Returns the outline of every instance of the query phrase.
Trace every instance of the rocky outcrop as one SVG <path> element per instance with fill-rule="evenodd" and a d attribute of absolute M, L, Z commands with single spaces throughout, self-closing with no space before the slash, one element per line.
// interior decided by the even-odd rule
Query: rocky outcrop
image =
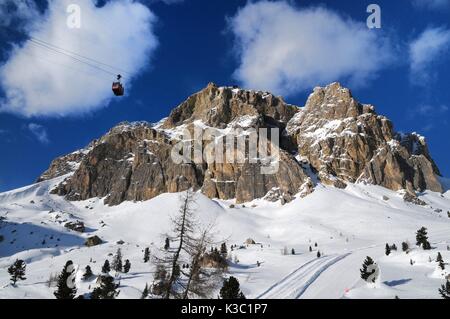
<path fill-rule="evenodd" d="M 406 189 L 410 191 L 428 189 L 440 192 L 442 188 L 436 176 L 439 172 L 428 151 L 424 138 L 414 133 L 405 135 L 395 133 L 392 123 L 385 117 L 375 113 L 373 106 L 357 102 L 353 97 L 349 89 L 341 87 L 340 83 L 334 83 L 324 88 L 316 88 L 309 97 L 305 107 L 291 119 L 287 126 L 288 133 L 297 141 L 299 155 L 308 161 L 313 168 L 318 171 L 318 176 L 322 182 L 340 187 L 345 187 L 345 182 L 353 182 L 362 181 L 386 187 L 393 190 Z"/>
<path fill-rule="evenodd" d="M 203 193 L 212 198 L 230 199 L 235 198 L 240 203 L 263 197 L 273 188 L 278 188 L 287 196 L 292 196 L 300 191 L 308 177 L 286 147 L 288 138 L 282 137 L 281 145 L 287 149 L 280 149 L 279 170 L 274 174 L 265 174 L 261 172 L 262 162 L 251 163 L 245 153 L 246 162 L 222 163 L 194 163 L 176 164 L 172 161 L 171 152 L 173 145 L 179 141 L 182 128 L 192 131 L 194 127 L 218 129 L 219 134 L 225 128 L 255 129 L 277 127 L 283 130 L 288 120 L 294 115 L 298 108 L 287 104 L 281 99 L 264 92 L 245 91 L 232 88 L 220 88 L 211 83 L 207 88 L 194 95 L 175 109 L 167 119 L 157 125 L 151 125 L 147 123 L 121 123 L 92 145 L 91 149 L 82 160 L 74 174 L 58 186 L 52 193 L 66 196 L 70 200 L 82 200 L 94 197 L 105 197 L 105 204 L 116 205 L 126 200 L 135 201 L 147 200 L 165 192 L 178 192 L 192 188 L 196 190 L 201 189 Z"/>
<path fill-rule="evenodd" d="M 77 222 L 67 222 L 64 226 L 64 227 L 77 232 L 84 233 L 85 231 L 85 227 L 84 223 L 80 221 L 75 221 Z"/>
<path fill-rule="evenodd" d="M 49 168 L 35 181 L 40 182 L 62 176 L 67 174 L 72 173 L 77 170 L 81 162 L 89 151 L 89 146 L 88 148 L 74 152 L 70 154 L 59 157 L 52 161 Z"/>
<path fill-rule="evenodd" d="M 87 238 L 85 242 L 85 246 L 90 247 L 96 246 L 101 244 L 104 242 L 97 236 L 93 236 L 88 238 Z"/>
<path fill-rule="evenodd" d="M 218 87 L 213 83 L 209 83 L 205 89 L 191 96 L 171 112 L 170 116 L 166 120 L 163 125 L 164 128 L 171 128 L 185 124 L 191 123 L 197 120 L 202 122 L 207 126 L 219 128 L 224 128 L 231 123 L 237 126 L 252 127 L 265 127 L 268 125 L 273 125 L 284 127 L 286 124 L 299 109 L 295 106 L 285 103 L 281 97 L 276 97 L 268 92 L 261 92 L 244 90 L 234 87 Z"/>
<path fill-rule="evenodd" d="M 440 173 L 429 153 L 425 139 L 417 134 L 399 134 L 394 131 L 392 124 L 386 117 L 376 114 L 373 106 L 357 102 L 349 90 L 335 83 L 323 88 L 316 88 L 303 108 L 287 104 L 282 99 L 266 92 L 249 91 L 233 87 L 218 87 L 211 83 L 206 88 L 190 97 L 171 112 L 168 118 L 154 125 L 145 122 L 131 123 L 121 123 L 86 149 L 55 160 L 49 169 L 38 180 L 44 180 L 74 172 L 54 189 L 53 193 L 65 196 L 70 200 L 83 200 L 95 197 L 105 198 L 105 204 L 116 205 L 124 201 L 138 201 L 150 199 L 162 193 L 183 191 L 189 189 L 200 190 L 209 198 L 236 199 L 238 204 L 258 198 L 288 202 L 296 196 L 304 197 L 313 192 L 316 181 L 344 189 L 348 183 L 362 182 L 380 185 L 395 190 L 406 189 L 409 194 L 426 189 L 443 191 L 436 176 Z M 258 143 L 262 137 L 258 135 L 256 141 L 250 141 L 250 129 L 269 128 L 278 128 L 280 132 L 279 142 L 280 150 L 279 158 L 268 160 L 257 156 L 256 162 L 252 162 L 248 150 L 242 153 L 244 161 L 207 162 L 203 160 L 177 164 L 172 160 L 171 153 L 174 146 L 184 138 L 183 131 L 193 132 L 194 128 L 213 132 L 216 144 L 224 141 L 226 135 L 234 129 L 239 129 L 247 147 L 252 143 Z M 277 164 L 279 169 L 270 174 L 263 174 L 261 168 Z M 207 142 L 190 137 L 189 141 L 200 143 L 204 150 Z M 225 149 L 217 148 L 225 158 Z"/>
<path fill-rule="evenodd" d="M 150 199 L 162 193 L 183 191 L 191 187 L 198 189 L 200 185 L 202 169 L 190 164 L 177 165 L 173 163 L 170 156 L 171 142 L 164 133 L 154 129 L 147 123 L 138 123 L 130 124 L 122 123 L 117 126 L 99 140 L 82 161 L 73 175 L 58 186 L 53 192 L 65 196 L 70 200 L 82 200 L 95 197 L 105 197 L 105 204 L 116 205 L 126 200 L 137 201 Z"/>

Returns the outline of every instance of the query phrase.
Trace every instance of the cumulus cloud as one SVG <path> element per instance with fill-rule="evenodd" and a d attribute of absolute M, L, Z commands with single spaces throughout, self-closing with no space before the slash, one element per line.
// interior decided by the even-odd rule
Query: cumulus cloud
<path fill-rule="evenodd" d="M 422 9 L 424 8 L 426 9 L 437 10 L 450 7 L 450 0 L 413 0 L 413 5 L 417 7 Z"/>
<path fill-rule="evenodd" d="M 44 126 L 34 123 L 29 123 L 27 127 L 28 129 L 40 143 L 44 144 L 48 144 L 50 142 L 46 128 Z"/>
<path fill-rule="evenodd" d="M 440 61 L 447 56 L 450 46 L 450 30 L 443 28 L 428 28 L 419 35 L 419 36 L 410 43 L 409 47 L 410 59 L 411 79 L 414 84 L 424 84 L 431 79 L 430 69 Z"/>
<path fill-rule="evenodd" d="M 235 73 L 236 78 L 248 87 L 273 91 L 278 94 L 288 95 L 297 93 L 313 86 L 339 80 L 348 80 L 352 86 L 364 85 L 376 76 L 378 71 L 392 60 L 392 50 L 386 39 L 381 37 L 379 30 L 369 30 L 365 23 L 353 21 L 325 8 L 317 7 L 299 9 L 286 2 L 276 2 L 263 1 L 255 3 L 249 3 L 238 11 L 236 15 L 229 19 L 229 26 L 235 37 L 236 49 L 240 64 Z"/>
<path fill-rule="evenodd" d="M 5 97 L 0 104 L 0 110 L 27 116 L 63 116 L 84 113 L 108 104 L 112 98 L 111 83 L 114 79 L 113 74 L 128 72 L 123 74 L 128 88 L 132 79 L 147 66 L 158 43 L 153 29 L 156 17 L 145 5 L 133 0 L 112 0 L 101 6 L 96 6 L 96 0 L 49 0 L 46 12 L 29 22 L 31 39 L 13 49 L 8 59 L 0 68 L 0 81 Z M 65 55 L 35 43 L 34 39 L 38 39 L 69 52 L 113 66 L 114 68 L 88 60 L 89 64 L 95 64 L 97 68 L 87 65 Z M 81 29 L 69 28 L 67 22 L 68 16 L 67 7 L 74 4 L 81 8 Z M 101 71 L 98 67 L 111 73 Z"/>
<path fill-rule="evenodd" d="M 13 26 L 17 29 L 21 29 L 29 25 L 25 22 L 38 18 L 40 16 L 40 12 L 34 0 L 3 0 L 0 4 L 0 26 L 6 27 Z"/>

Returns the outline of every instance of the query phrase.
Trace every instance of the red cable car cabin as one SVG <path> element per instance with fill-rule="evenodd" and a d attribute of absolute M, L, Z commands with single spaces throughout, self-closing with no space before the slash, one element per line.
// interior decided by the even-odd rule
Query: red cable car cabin
<path fill-rule="evenodd" d="M 112 89 L 112 90 L 116 97 L 117 96 L 123 96 L 124 94 L 124 89 L 123 85 L 119 82 L 113 82 Z"/>

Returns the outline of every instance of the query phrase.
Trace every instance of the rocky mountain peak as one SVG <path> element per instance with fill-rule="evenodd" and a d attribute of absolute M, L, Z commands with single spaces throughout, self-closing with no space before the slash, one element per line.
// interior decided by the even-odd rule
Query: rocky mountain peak
<path fill-rule="evenodd" d="M 406 134 L 396 132 L 390 120 L 376 113 L 372 105 L 359 103 L 352 95 L 351 91 L 337 83 L 315 88 L 303 108 L 288 104 L 281 98 L 267 92 L 244 90 L 237 87 L 220 87 L 211 82 L 207 87 L 191 96 L 172 111 L 168 117 L 157 124 L 150 124 L 146 122 L 120 123 L 99 139 L 94 141 L 86 149 L 56 159 L 39 180 L 44 180 L 66 174 L 70 175 L 53 192 L 62 195 L 71 200 L 82 200 L 94 197 L 105 197 L 106 204 L 115 205 L 127 200 L 146 200 L 166 192 L 177 192 L 191 188 L 201 191 L 210 198 L 233 199 L 240 203 L 263 197 L 269 200 L 289 201 L 294 196 L 306 196 L 314 190 L 314 181 L 343 188 L 349 183 L 361 182 L 384 186 L 393 190 L 406 190 L 410 196 L 425 189 L 441 192 L 442 187 L 438 180 L 439 170 L 430 155 L 425 139 L 416 133 Z M 274 174 L 261 174 L 261 162 L 251 163 L 247 153 L 244 163 L 227 162 L 223 163 L 193 163 L 175 164 L 171 158 L 172 147 L 180 140 L 179 130 L 194 125 L 204 128 L 210 127 L 224 134 L 237 125 L 242 128 L 280 127 L 280 154 L 277 161 L 279 168 Z"/>
<path fill-rule="evenodd" d="M 198 120 L 211 127 L 223 128 L 233 121 L 243 116 L 257 118 L 262 120 L 261 123 L 267 120 L 278 124 L 287 122 L 298 111 L 297 107 L 288 104 L 280 97 L 276 97 L 272 94 L 268 92 L 245 90 L 236 86 L 232 87 L 220 87 L 213 83 L 209 83 L 207 87 L 191 96 L 172 111 L 162 126 L 165 128 L 172 128 L 184 124 L 188 124 Z"/>
<path fill-rule="evenodd" d="M 329 119 L 339 119 L 358 116 L 365 113 L 374 113 L 374 107 L 367 104 L 361 104 L 353 98 L 351 91 L 348 88 L 342 87 L 340 83 L 335 82 L 325 87 L 316 87 L 308 99 L 305 106 L 305 110 L 309 113 Z"/>

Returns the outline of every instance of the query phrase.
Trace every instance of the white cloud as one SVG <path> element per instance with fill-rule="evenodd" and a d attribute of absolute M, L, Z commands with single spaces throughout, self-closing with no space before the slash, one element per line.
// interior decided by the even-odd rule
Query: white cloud
<path fill-rule="evenodd" d="M 147 66 L 158 42 L 153 32 L 153 26 L 157 18 L 146 6 L 133 0 L 113 0 L 100 7 L 95 7 L 95 0 L 50 0 L 48 9 L 38 20 L 30 21 L 31 36 L 56 46 L 128 71 L 124 76 L 129 90 L 130 80 Z M 0 69 L 0 83 L 7 98 L 0 104 L 0 110 L 27 116 L 63 116 L 84 113 L 107 105 L 112 98 L 111 85 L 114 77 L 97 69 L 74 60 L 62 54 L 56 53 L 28 41 L 12 50 L 10 57 Z M 67 27 L 67 7 L 70 3 L 81 6 L 81 29 L 71 29 Z M 101 68 L 108 69 L 113 73 L 122 73 L 101 64 Z"/>
<path fill-rule="evenodd" d="M 450 0 L 414 0 L 413 3 L 413 5 L 419 8 L 423 9 L 423 8 L 427 9 L 436 10 L 442 9 L 450 6 Z"/>
<path fill-rule="evenodd" d="M 3 0 L 0 4 L 0 26 L 14 26 L 15 29 L 19 28 L 20 30 L 26 26 L 26 21 L 29 21 L 38 18 L 40 14 L 38 8 L 33 0 Z"/>
<path fill-rule="evenodd" d="M 34 123 L 30 123 L 27 127 L 28 129 L 40 143 L 47 144 L 50 142 L 49 140 L 47 131 L 45 127 L 41 125 Z"/>
<path fill-rule="evenodd" d="M 364 22 L 356 22 L 327 9 L 319 7 L 299 9 L 286 2 L 276 2 L 263 1 L 256 3 L 249 3 L 238 11 L 236 15 L 229 19 L 229 25 L 236 38 L 236 50 L 240 60 L 240 64 L 234 76 L 246 86 L 251 88 L 268 90 L 285 95 L 293 94 L 317 85 L 339 80 L 349 80 L 349 84 L 354 86 L 363 85 L 376 76 L 378 71 L 392 60 L 392 50 L 385 38 L 379 36 L 379 30 L 369 30 Z"/>
<path fill-rule="evenodd" d="M 420 34 L 417 38 L 410 43 L 409 47 L 410 59 L 411 79 L 414 84 L 429 84 L 425 82 L 430 81 L 430 68 L 444 58 L 450 47 L 450 30 L 443 28 L 428 28 Z"/>

